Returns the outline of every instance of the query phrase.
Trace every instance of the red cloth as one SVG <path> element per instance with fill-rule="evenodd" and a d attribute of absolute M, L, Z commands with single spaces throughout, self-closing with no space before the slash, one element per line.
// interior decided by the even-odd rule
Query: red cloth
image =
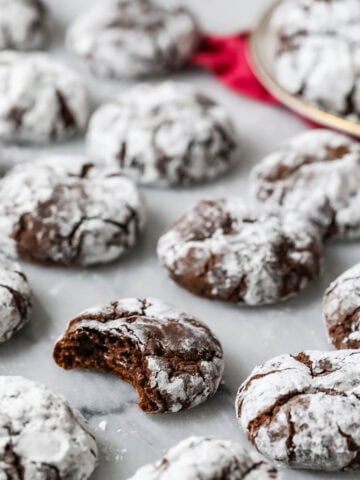
<path fill-rule="evenodd" d="M 249 41 L 248 43 L 249 36 L 248 31 L 231 36 L 220 37 L 209 35 L 204 37 L 199 49 L 192 58 L 192 64 L 204 67 L 214 73 L 220 81 L 236 92 L 263 102 L 274 104 L 279 104 L 278 100 L 273 97 L 262 85 L 254 74 L 249 61 L 250 56 Z"/>

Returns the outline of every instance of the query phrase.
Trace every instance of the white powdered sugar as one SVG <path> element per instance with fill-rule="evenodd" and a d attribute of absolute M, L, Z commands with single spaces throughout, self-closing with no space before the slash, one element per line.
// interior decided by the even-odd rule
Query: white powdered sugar
<path fill-rule="evenodd" d="M 20 265 L 15 259 L 16 257 L 14 245 L 9 239 L 2 237 L 0 240 L 0 344 L 9 339 L 13 334 L 22 328 L 29 319 L 32 304 L 30 288 L 26 277 Z"/>
<path fill-rule="evenodd" d="M 124 253 L 136 243 L 144 223 L 144 209 L 142 197 L 135 186 L 130 180 L 110 171 L 95 169 L 83 157 L 48 157 L 36 162 L 14 168 L 0 181 L 0 189 L 2 201 L 0 208 L 0 224 L 2 231 L 15 239 L 18 251 L 21 256 L 42 262 L 88 265 L 112 261 Z"/>
<path fill-rule="evenodd" d="M 337 348 L 360 348 L 360 264 L 358 264 L 349 269 L 332 282 L 325 292 L 323 302 L 323 311 L 330 338 Z"/>
<path fill-rule="evenodd" d="M 109 359 L 108 369 L 118 376 L 123 377 L 119 369 L 132 372 L 134 386 L 138 387 L 136 378 L 143 378 L 139 391 L 141 398 L 140 408 L 152 413 L 175 412 L 198 405 L 214 395 L 220 383 L 224 367 L 223 352 L 220 344 L 208 327 L 190 315 L 181 312 L 157 299 L 149 298 L 143 300 L 133 299 L 123 299 L 106 306 L 94 307 L 83 312 L 71 322 L 64 336 L 57 342 L 54 352 L 55 360 L 62 366 L 61 353 L 67 356 L 67 341 L 71 346 L 71 339 L 86 335 L 92 343 L 92 332 L 100 332 L 106 338 L 100 342 L 107 345 L 107 349 L 103 354 L 105 363 Z M 139 354 L 143 359 L 143 364 L 136 364 L 129 354 L 117 349 L 116 339 L 121 340 L 121 344 L 131 342 L 131 355 Z M 152 400 L 151 410 L 144 404 L 145 400 Z M 105 339 L 113 339 L 111 349 Z M 78 354 L 81 358 L 81 348 Z"/>
<path fill-rule="evenodd" d="M 25 50 L 32 50 L 43 46 L 47 32 L 47 15 L 45 7 L 42 0 L 0 0 L 0 50 L 6 49 Z"/>
<path fill-rule="evenodd" d="M 359 120 L 360 112 L 360 64 L 358 60 L 360 53 L 360 2 L 356 0 L 286 0 L 278 6 L 272 18 L 271 27 L 277 40 L 276 75 L 281 85 L 291 93 L 300 95 L 307 101 L 335 114 L 348 117 L 355 120 Z"/>
<path fill-rule="evenodd" d="M 255 368 L 239 390 L 236 406 L 241 427 L 260 452 L 275 462 L 295 468 L 304 468 L 329 471 L 356 470 L 360 468 L 359 460 L 360 446 L 360 350 L 343 350 L 332 352 L 306 351 L 294 356 L 285 354 L 270 360 L 261 366 Z"/>
<path fill-rule="evenodd" d="M 360 196 L 359 192 L 360 172 L 360 147 L 357 142 L 343 135 L 327 130 L 314 130 L 300 134 L 278 148 L 254 168 L 251 174 L 251 187 L 253 196 L 262 203 L 279 205 L 287 210 L 294 210 L 303 214 L 323 230 L 325 237 L 356 238 L 360 237 Z"/>
<path fill-rule="evenodd" d="M 156 85 L 146 84 L 138 85 L 98 109 L 91 119 L 87 136 L 87 154 L 95 162 L 117 166 L 124 174 L 143 184 L 160 186 L 181 185 L 212 179 L 222 174 L 233 165 L 237 143 L 235 129 L 225 109 L 189 85 L 167 82 Z"/>
<path fill-rule="evenodd" d="M 174 280 L 194 293 L 205 297 L 254 305 L 273 303 L 287 298 L 299 292 L 320 272 L 322 263 L 322 247 L 317 230 L 295 213 L 258 210 L 245 204 L 241 198 L 232 198 L 201 201 L 189 212 L 182 217 L 162 235 L 158 243 L 158 256 L 161 262 L 169 271 Z"/>
<path fill-rule="evenodd" d="M 22 478 L 26 480 L 46 480 L 50 478 L 80 480 L 85 480 L 90 477 L 97 463 L 97 446 L 90 428 L 78 412 L 70 407 L 63 397 L 53 393 L 42 385 L 21 377 L 3 376 L 0 379 L 0 401 L 1 405 L 0 420 L 0 470 L 3 474 L 2 478 Z"/>
<path fill-rule="evenodd" d="M 12 51 L 0 52 L 0 139 L 7 141 L 38 143 L 45 143 L 65 139 L 85 129 L 89 114 L 89 101 L 86 87 L 81 77 L 66 66 L 43 53 L 30 53 L 26 54 Z"/>
<path fill-rule="evenodd" d="M 280 475 L 274 467 L 255 452 L 247 450 L 237 443 L 213 438 L 201 437 L 189 437 L 170 449 L 163 459 L 140 468 L 130 480 L 215 480 L 219 479 L 234 480 L 260 480 L 281 479 Z"/>
<path fill-rule="evenodd" d="M 124 78 L 158 74 L 175 70 L 186 64 L 199 43 L 199 35 L 196 23 L 192 16 L 185 8 L 167 9 L 149 0 L 105 0 L 88 11 L 73 22 L 69 29 L 67 36 L 67 44 L 70 50 L 83 59 L 88 65 L 92 72 L 99 76 L 108 77 Z"/>

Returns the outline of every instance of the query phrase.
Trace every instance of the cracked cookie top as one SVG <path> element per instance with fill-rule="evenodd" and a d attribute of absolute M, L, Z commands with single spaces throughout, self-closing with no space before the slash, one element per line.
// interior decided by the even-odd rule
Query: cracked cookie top
<path fill-rule="evenodd" d="M 42 385 L 21 377 L 0 376 L 0 401 L 1 405 L 0 420 L 1 441 L 0 446 L 0 477 L 10 479 L 29 479 L 46 480 L 54 478 L 61 480 L 85 480 L 90 477 L 97 463 L 97 446 L 90 428 L 78 412 L 70 407 L 63 397 L 53 393 Z"/>
<path fill-rule="evenodd" d="M 89 114 L 89 101 L 86 88 L 80 76 L 69 68 L 46 54 L 40 53 L 23 53 L 11 51 L 0 52 L 0 139 L 5 141 L 33 143 L 47 143 L 65 139 L 85 129 Z"/>
<path fill-rule="evenodd" d="M 179 311 L 157 299 L 140 299 L 128 298 L 103 306 L 98 306 L 85 311 L 71 321 L 64 335 L 56 344 L 54 350 L 54 359 L 64 369 L 81 368 L 110 372 L 137 388 L 140 398 L 139 406 L 147 413 L 156 413 L 177 412 L 183 409 L 195 407 L 214 395 L 221 380 L 224 367 L 222 346 L 207 326 L 188 314 Z"/>
<path fill-rule="evenodd" d="M 8 49 L 19 50 L 33 50 L 43 46 L 47 33 L 47 11 L 42 0 L 0 0 L 0 50 Z"/>
<path fill-rule="evenodd" d="M 185 185 L 215 178 L 223 173 L 233 165 L 237 143 L 235 129 L 225 109 L 209 98 L 187 84 L 177 84 L 173 82 L 166 82 L 158 85 L 144 84 L 138 85 L 98 109 L 91 119 L 87 136 L 87 152 L 92 161 L 116 166 L 126 175 L 143 184 L 160 186 Z"/>
<path fill-rule="evenodd" d="M 14 244 L 11 240 L 2 237 L 0 240 L 0 343 L 4 342 L 10 338 L 16 332 L 22 328 L 29 319 L 32 305 L 30 287 L 26 277 L 19 263 L 15 260 L 16 256 Z"/>
<path fill-rule="evenodd" d="M 170 480 L 174 479 L 191 480 L 263 480 L 280 479 L 281 477 L 276 468 L 255 452 L 247 450 L 237 443 L 213 438 L 201 437 L 189 437 L 174 447 L 160 460 L 155 463 L 140 468 L 130 480 Z"/>
<path fill-rule="evenodd" d="M 356 349 L 360 349 L 360 264 L 358 264 L 349 269 L 332 282 L 325 292 L 323 302 L 323 312 L 328 331 L 329 336 L 333 344 L 339 349 L 344 349 L 349 348 Z"/>
<path fill-rule="evenodd" d="M 97 169 L 80 157 L 55 157 L 19 166 L 13 169 L 0 182 L 1 201 L 0 210 L 0 225 L 3 231 L 15 240 L 20 257 L 43 263 L 67 265 L 89 265 L 111 261 L 122 255 L 136 243 L 144 223 L 144 209 L 141 195 L 131 181 L 115 173 Z"/>
<path fill-rule="evenodd" d="M 303 97 L 306 101 L 334 114 L 346 117 L 357 122 L 360 117 L 360 65 L 357 59 L 360 53 L 360 4 L 358 0 L 285 0 L 276 8 L 271 23 L 271 27 L 276 40 L 276 57 L 275 62 L 277 79 L 282 86 L 291 93 Z"/>
<path fill-rule="evenodd" d="M 69 29 L 67 36 L 67 44 L 70 50 L 85 61 L 93 73 L 99 76 L 121 78 L 155 75 L 176 70 L 185 65 L 198 45 L 200 36 L 196 22 L 188 10 L 182 7 L 167 9 L 150 0 L 108 0 L 96 6 L 75 20 Z"/>
<path fill-rule="evenodd" d="M 322 246 L 317 229 L 291 211 L 284 213 L 272 211 L 258 210 L 245 204 L 241 198 L 232 198 L 200 201 L 194 208 L 183 216 L 162 235 L 158 243 L 158 256 L 161 262 L 169 271 L 172 278 L 183 287 L 198 295 L 210 298 L 252 305 L 257 305 L 277 302 L 297 293 L 307 285 L 321 271 L 322 257 Z"/>
<path fill-rule="evenodd" d="M 360 470 L 360 350 L 345 350 L 332 352 L 309 351 L 300 353 L 296 356 L 285 354 L 270 360 L 255 369 L 241 387 L 237 397 L 236 406 L 240 424 L 249 439 L 260 452 L 275 462 L 295 468 L 303 468 L 329 471 Z"/>
<path fill-rule="evenodd" d="M 360 180 L 360 148 L 359 143 L 343 135 L 327 130 L 312 130 L 299 135 L 282 145 L 254 168 L 251 174 L 251 185 L 253 196 L 260 202 L 264 204 L 276 204 L 287 210 L 294 210 L 303 214 L 323 231 L 325 237 L 356 238 L 360 236 L 360 196 L 358 187 Z"/>

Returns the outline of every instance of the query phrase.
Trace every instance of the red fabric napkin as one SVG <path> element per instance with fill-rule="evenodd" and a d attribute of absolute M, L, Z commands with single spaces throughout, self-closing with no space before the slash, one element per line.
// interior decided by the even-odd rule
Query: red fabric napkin
<path fill-rule="evenodd" d="M 204 36 L 199 49 L 192 58 L 192 64 L 204 67 L 214 73 L 220 81 L 236 92 L 260 101 L 272 104 L 279 104 L 278 100 L 276 99 L 264 88 L 255 75 L 250 65 L 249 32 L 244 32 L 235 35 L 220 37 L 210 35 Z"/>

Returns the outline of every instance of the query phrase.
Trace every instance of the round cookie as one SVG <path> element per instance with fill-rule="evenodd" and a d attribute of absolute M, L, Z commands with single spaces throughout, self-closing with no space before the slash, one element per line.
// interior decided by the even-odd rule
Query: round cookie
<path fill-rule="evenodd" d="M 257 210 L 244 204 L 241 198 L 232 198 L 200 201 L 194 208 L 183 216 L 162 235 L 158 243 L 158 256 L 161 264 L 167 268 L 172 278 L 179 284 L 193 293 L 212 299 L 255 305 L 268 304 L 283 300 L 299 292 L 320 272 L 322 263 L 322 245 L 317 230 L 310 224 L 292 212 L 274 212 Z"/>
<path fill-rule="evenodd" d="M 326 111 L 357 121 L 360 117 L 360 64 L 357 59 L 360 53 L 360 3 L 356 0 L 284 0 L 275 10 L 271 23 L 271 28 L 276 39 L 275 66 L 275 74 L 278 81 L 290 93 L 301 96 L 304 100 Z"/>
<path fill-rule="evenodd" d="M 351 470 L 360 470 L 360 351 L 352 350 L 330 352 L 306 351 L 294 356 L 286 354 L 277 357 L 254 369 L 239 391 L 236 402 L 236 407 L 241 427 L 259 451 L 274 462 L 296 468 L 330 471 Z"/>
<path fill-rule="evenodd" d="M 88 265 L 109 262 L 121 256 L 136 243 L 144 223 L 144 208 L 141 195 L 131 181 L 112 171 L 100 170 L 79 157 L 53 157 L 39 162 L 19 166 L 10 171 L 0 182 L 0 226 L 3 232 L 15 240 L 19 255 L 23 258 L 42 263 L 65 265 Z"/>
<path fill-rule="evenodd" d="M 158 85 L 142 84 L 136 86 L 98 109 L 91 119 L 87 136 L 87 154 L 94 162 L 113 165 L 120 169 L 124 174 L 145 185 L 165 186 L 186 185 L 212 179 L 221 175 L 233 165 L 237 143 L 234 127 L 225 109 L 188 85 L 166 82 Z"/>
<path fill-rule="evenodd" d="M 84 418 L 77 411 L 72 409 L 62 396 L 53 393 L 42 385 L 21 377 L 0 376 L 0 401 L 1 405 L 0 422 L 1 441 L 0 446 L 0 477 L 6 479 L 67 480 L 87 480 L 96 467 L 98 451 L 94 436 Z"/>
<path fill-rule="evenodd" d="M 343 135 L 327 130 L 313 130 L 298 135 L 277 149 L 254 168 L 251 174 L 251 187 L 253 195 L 258 201 L 267 205 L 272 204 L 279 205 L 284 208 L 302 213 L 323 231 L 325 238 L 360 238 L 360 196 L 358 187 L 360 180 L 360 145 L 355 141 Z"/>
<path fill-rule="evenodd" d="M 45 41 L 47 34 L 47 12 L 44 3 L 40 0 L 0 0 L 0 50 L 8 49 L 19 50 L 33 50 L 42 47 Z"/>
<path fill-rule="evenodd" d="M 150 298 L 141 300 L 128 298 L 114 302 L 108 305 L 98 306 L 85 311 L 71 321 L 63 337 L 59 339 L 54 348 L 54 358 L 57 364 L 65 369 L 81 368 L 98 371 L 110 372 L 135 387 L 138 391 L 140 399 L 139 406 L 145 413 L 160 413 L 175 412 L 197 406 L 213 396 L 216 392 L 221 380 L 224 367 L 223 352 L 220 343 L 207 326 L 192 316 L 177 310 L 159 300 Z"/>
<path fill-rule="evenodd" d="M 330 285 L 325 292 L 323 300 L 323 312 L 330 339 L 336 348 L 341 349 L 360 349 L 360 264 L 358 264 L 347 270 L 334 281 Z"/>
<path fill-rule="evenodd" d="M 198 46 L 200 36 L 196 22 L 190 12 L 184 8 L 167 9 L 149 0 L 109 0 L 94 7 L 74 21 L 67 34 L 67 42 L 68 48 L 85 61 L 92 72 L 101 77 L 126 78 L 154 75 L 175 71 L 187 64 L 192 54 Z"/>
<path fill-rule="evenodd" d="M 22 328 L 29 319 L 32 304 L 30 288 L 26 277 L 21 267 L 15 259 L 15 252 L 13 244 L 7 239 L 1 238 L 0 243 L 0 344 L 9 339 L 16 332 Z"/>
<path fill-rule="evenodd" d="M 66 66 L 53 59 L 49 55 L 40 53 L 24 53 L 9 51 L 0 52 L 0 140 L 12 142 L 47 143 L 66 139 L 85 129 L 89 114 L 89 101 L 86 88 L 81 77 Z"/>
<path fill-rule="evenodd" d="M 175 479 L 190 480 L 216 480 L 220 479 L 233 480 L 267 480 L 280 479 L 281 477 L 276 468 L 266 461 L 254 451 L 247 450 L 239 444 L 228 441 L 202 437 L 189 437 L 170 449 L 163 459 L 140 468 L 130 480 L 171 480 Z"/>

